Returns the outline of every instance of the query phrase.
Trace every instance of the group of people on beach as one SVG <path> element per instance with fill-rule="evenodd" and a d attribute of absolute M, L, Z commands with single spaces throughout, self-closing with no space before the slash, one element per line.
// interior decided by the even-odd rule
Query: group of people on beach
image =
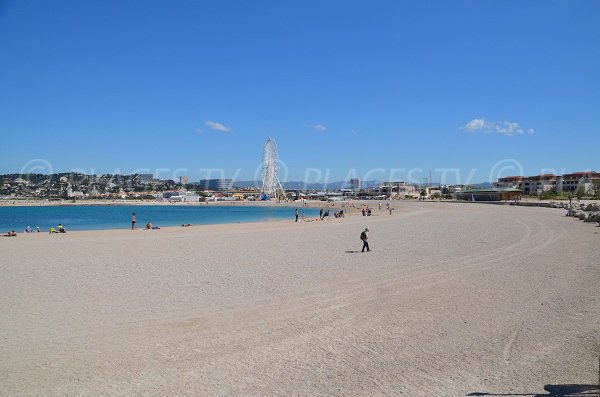
<path fill-rule="evenodd" d="M 145 226 L 144 230 L 158 230 L 161 228 L 157 225 L 153 225 L 151 221 L 152 220 L 148 220 Z M 131 230 L 135 230 L 135 226 L 137 221 L 137 218 L 135 212 L 133 212 L 131 218 Z"/>
<path fill-rule="evenodd" d="M 59 223 L 56 229 L 54 227 L 50 227 L 49 232 L 49 234 L 60 233 L 66 233 L 66 231 L 62 225 L 62 224 Z"/>
<path fill-rule="evenodd" d="M 158 225 L 154 225 L 151 220 L 148 220 L 145 226 L 144 230 L 160 230 L 160 228 Z M 135 230 L 135 226 L 137 221 L 136 213 L 134 212 L 131 217 L 131 230 Z M 187 224 L 182 224 L 181 227 L 190 227 L 193 225 L 189 223 L 185 223 Z"/>
<path fill-rule="evenodd" d="M 368 240 L 369 238 L 369 228 L 365 228 L 360 235 L 360 239 L 363 243 L 362 250 L 361 252 L 371 252 Z M 305 221 L 305 216 L 304 210 L 300 213 L 298 208 L 295 208 L 295 223 L 300 223 Z M 321 208 L 319 214 L 319 220 L 323 221 L 330 216 L 330 210 Z M 340 210 L 335 212 L 334 215 L 335 218 L 345 218 L 344 209 Z M 366 216 L 366 211 L 363 207 L 362 212 L 363 216 Z M 371 214 L 371 210 L 367 208 L 369 217 Z M 391 215 L 393 209 L 389 209 Z M 380 208 L 381 210 L 381 204 L 379 204 Z"/>
<path fill-rule="evenodd" d="M 294 222 L 298 223 L 314 221 L 315 220 L 305 220 L 305 213 L 303 210 L 300 214 L 298 207 L 295 210 L 295 220 Z M 330 209 L 325 210 L 321 207 L 318 220 L 325 221 L 329 219 L 330 215 Z M 344 218 L 345 214 L 343 208 L 341 210 L 334 212 L 334 218 Z"/>
<path fill-rule="evenodd" d="M 367 206 L 361 209 L 362 216 L 372 216 L 372 209 Z M 386 205 L 387 207 L 386 209 L 389 213 L 389 215 L 392 215 L 394 208 L 389 205 L 391 204 L 387 203 Z M 378 205 L 380 211 L 381 209 L 382 211 L 382 205 L 380 201 Z"/>
<path fill-rule="evenodd" d="M 66 233 L 66 230 L 61 223 L 60 225 L 60 222 L 56 228 L 52 226 L 49 229 L 49 234 L 62 233 Z M 8 233 L 1 235 L 4 237 L 16 237 L 18 233 L 14 230 L 12 230 L 7 232 Z M 31 226 L 27 225 L 23 233 L 28 234 L 33 233 Z M 36 226 L 36 232 L 38 233 L 42 232 L 39 226 Z"/>

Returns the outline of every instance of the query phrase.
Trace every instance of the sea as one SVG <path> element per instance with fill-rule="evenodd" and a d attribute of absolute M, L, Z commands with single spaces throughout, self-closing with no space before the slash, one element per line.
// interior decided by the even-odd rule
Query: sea
<path fill-rule="evenodd" d="M 278 220 L 294 220 L 294 207 L 264 206 L 226 206 L 216 205 L 212 206 L 188 205 L 71 205 L 68 206 L 0 206 L 0 233 L 11 230 L 23 232 L 28 225 L 35 231 L 38 225 L 42 231 L 48 231 L 50 227 L 56 227 L 60 222 L 66 230 L 84 230 L 127 229 L 131 228 L 131 214 L 136 213 L 137 220 L 136 228 L 143 228 L 149 220 L 155 226 L 179 226 L 183 224 L 199 225 L 204 224 L 221 224 Z M 305 211 L 305 218 L 314 218 L 318 216 L 319 209 L 299 207 L 299 212 Z"/>

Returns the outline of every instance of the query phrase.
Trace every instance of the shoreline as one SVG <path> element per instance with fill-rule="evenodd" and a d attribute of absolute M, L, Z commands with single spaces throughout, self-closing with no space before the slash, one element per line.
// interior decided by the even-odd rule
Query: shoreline
<path fill-rule="evenodd" d="M 271 207 L 288 208 L 292 211 L 295 207 L 301 212 L 305 209 L 309 209 L 317 212 L 320 208 L 332 210 L 328 220 L 322 223 L 330 223 L 342 220 L 334 217 L 333 212 L 343 209 L 345 214 L 345 218 L 353 218 L 361 214 L 361 209 L 366 206 L 366 203 L 357 204 L 350 202 L 338 202 L 332 203 L 317 201 L 315 202 L 309 202 L 307 207 L 300 206 L 295 203 L 285 203 L 265 202 L 261 205 L 256 202 L 246 202 L 244 206 L 237 202 L 229 203 L 211 203 L 209 207 Z M 158 222 L 153 224 L 161 229 L 154 229 L 151 231 L 190 229 L 195 229 L 201 227 L 212 227 L 220 225 L 269 224 L 295 224 L 293 212 L 290 212 L 290 216 L 286 218 L 267 218 L 254 220 L 228 221 L 225 220 L 212 223 L 189 223 L 191 226 L 183 226 L 180 224 L 163 226 Z M 96 228 L 83 229 L 79 228 L 74 229 L 70 229 L 68 224 L 64 224 L 67 234 L 74 234 L 85 232 L 120 232 L 145 231 L 150 230 L 143 227 L 145 222 L 139 222 L 139 226 L 132 230 L 129 226 L 118 227 Z M 41 235 L 50 234 L 46 226 L 42 227 L 40 232 L 36 232 L 34 224 L 31 234 L 23 231 L 24 226 L 20 228 L 8 228 L 17 231 L 18 235 Z M 368 218 L 373 219 L 382 215 L 387 215 L 387 211 L 384 207 L 379 211 L 376 204 L 370 207 L 375 212 Z M 320 223 L 318 216 L 307 215 L 304 222 L 297 223 Z M 186 204 L 178 203 L 171 204 L 167 203 L 158 203 L 157 207 L 186 206 Z M 83 205 L 70 204 L 64 207 L 77 207 L 100 206 L 95 204 Z M 140 203 L 125 203 L 123 204 L 116 204 L 113 206 L 130 206 L 135 207 L 140 205 Z M 17 207 L 24 208 L 33 206 L 5 206 L 8 207 Z M 61 206 L 50 205 L 41 207 L 59 207 Z M 152 206 L 150 202 L 142 206 Z M 199 206 L 195 203 L 193 203 L 195 207 Z M 200 207 L 206 207 L 205 203 Z M 5 232 L 1 230 L 3 236 Z M 398 212 L 396 207 L 395 213 Z"/>
<path fill-rule="evenodd" d="M 359 210 L 347 212 L 345 218 L 340 219 L 330 216 L 331 219 L 320 221 L 316 218 L 308 218 L 303 222 L 295 223 L 292 216 L 288 219 L 269 219 L 252 221 L 202 224 L 194 224 L 185 227 L 178 225 L 160 227 L 158 230 L 141 228 L 132 229 L 128 228 L 69 230 L 65 234 L 57 233 L 51 234 L 46 231 L 26 233 L 17 231 L 18 236 L 26 236 L 31 239 L 36 234 L 35 240 L 44 236 L 48 239 L 53 239 L 57 236 L 64 236 L 91 237 L 96 238 L 110 235 L 114 235 L 120 238 L 128 236 L 135 239 L 141 236 L 159 236 L 161 233 L 166 236 L 175 236 L 180 237 L 208 233 L 230 233 L 247 232 L 252 230 L 261 231 L 285 230 L 295 227 L 304 229 L 303 224 L 308 224 L 310 228 L 319 225 L 328 226 L 348 224 L 375 223 L 390 221 L 396 218 L 416 215 L 423 212 L 428 212 L 428 209 L 406 209 L 402 210 L 397 208 L 392 216 L 387 215 L 387 211 L 383 208 L 380 213 L 363 217 Z M 148 234 L 139 232 L 153 232 Z M 0 241 L 5 240 L 0 237 Z"/>
<path fill-rule="evenodd" d="M 74 203 L 39 205 L 7 205 L 3 207 L 49 207 L 130 206 L 146 206 L 165 207 L 176 206 L 183 207 L 187 206 L 198 207 L 270 207 L 297 208 L 301 211 L 306 208 L 313 210 L 321 208 L 336 211 L 343 208 L 347 219 L 362 218 L 361 209 L 366 207 L 373 209 L 373 216 L 365 217 L 365 221 L 373 220 L 381 216 L 385 219 L 389 217 L 385 204 L 390 203 L 394 211 L 394 215 L 401 213 L 401 209 L 412 205 L 423 206 L 445 204 L 481 204 L 527 208 L 566 209 L 552 205 L 556 201 L 543 201 L 539 202 L 531 200 L 519 202 L 516 206 L 511 202 L 507 201 L 499 202 L 478 202 L 447 200 L 427 200 L 423 201 L 407 200 L 350 200 L 332 202 L 318 201 L 307 201 L 308 206 L 306 207 L 293 202 L 277 202 L 251 201 L 227 202 L 193 203 L 135 202 L 95 203 Z M 224 221 L 212 223 L 192 223 L 188 226 L 183 226 L 179 224 L 162 226 L 158 224 L 161 230 L 195 229 L 199 227 L 213 227 L 218 225 L 271 224 L 294 224 L 294 217 L 292 212 L 289 218 L 270 218 L 242 221 Z M 87 229 L 71 229 L 66 225 L 67 234 L 86 232 L 114 232 L 118 231 L 125 232 L 132 232 L 131 228 L 126 226 L 120 227 L 95 228 Z M 22 228 L 14 229 L 19 235 L 48 234 L 47 228 L 43 227 L 39 233 L 34 230 L 30 233 L 25 233 Z M 305 223 L 320 222 L 317 217 L 306 217 Z M 593 200 L 582 200 L 576 204 L 584 205 L 597 202 Z M 332 214 L 327 222 L 339 222 Z M 147 231 L 145 227 L 136 227 L 135 231 Z M 378 205 L 381 201 L 383 205 L 382 209 L 378 211 Z M 0 230 L 3 236 L 6 231 Z M 144 223 L 140 222 L 140 226 Z"/>

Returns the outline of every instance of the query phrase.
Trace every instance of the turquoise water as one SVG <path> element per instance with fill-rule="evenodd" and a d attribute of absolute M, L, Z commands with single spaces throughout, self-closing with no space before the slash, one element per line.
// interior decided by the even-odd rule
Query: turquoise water
<path fill-rule="evenodd" d="M 178 226 L 182 224 L 216 224 L 288 219 L 294 221 L 294 208 L 288 207 L 262 206 L 190 206 L 173 205 L 169 206 L 161 205 L 93 206 L 42 206 L 0 207 L 0 232 L 11 230 L 22 232 L 29 224 L 35 232 L 36 225 L 43 231 L 48 231 L 50 227 L 60 223 L 68 230 L 131 229 L 131 215 L 135 211 L 137 219 L 136 227 L 145 227 L 147 221 L 152 221 L 153 225 L 164 226 Z M 305 211 L 305 217 L 317 217 L 319 209 L 299 208 L 299 212 Z"/>

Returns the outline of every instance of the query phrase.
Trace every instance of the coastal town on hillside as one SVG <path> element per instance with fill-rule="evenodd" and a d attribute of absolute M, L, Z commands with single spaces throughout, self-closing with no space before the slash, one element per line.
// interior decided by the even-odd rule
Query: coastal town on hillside
<path fill-rule="evenodd" d="M 260 181 L 237 182 L 230 179 L 205 179 L 190 183 L 188 176 L 179 176 L 179 181 L 155 178 L 153 174 L 141 174 L 121 175 L 117 174 L 91 175 L 70 172 L 51 174 L 12 174 L 0 175 L 0 199 L 17 201 L 24 200 L 72 201 L 130 199 L 179 202 L 259 200 L 261 196 Z M 531 197 L 539 199 L 567 199 L 569 195 L 581 198 L 600 198 L 600 172 L 584 171 L 560 175 L 546 174 L 531 176 L 511 176 L 499 178 L 496 182 L 470 185 L 461 184 L 455 185 L 428 182 L 420 183 L 411 183 L 403 181 L 362 181 L 356 178 L 347 181 L 328 184 L 322 183 L 283 183 L 285 196 L 281 193 L 278 198 L 294 200 L 301 199 L 332 201 L 351 199 L 446 199 L 476 201 L 501 201 L 524 197 Z"/>

